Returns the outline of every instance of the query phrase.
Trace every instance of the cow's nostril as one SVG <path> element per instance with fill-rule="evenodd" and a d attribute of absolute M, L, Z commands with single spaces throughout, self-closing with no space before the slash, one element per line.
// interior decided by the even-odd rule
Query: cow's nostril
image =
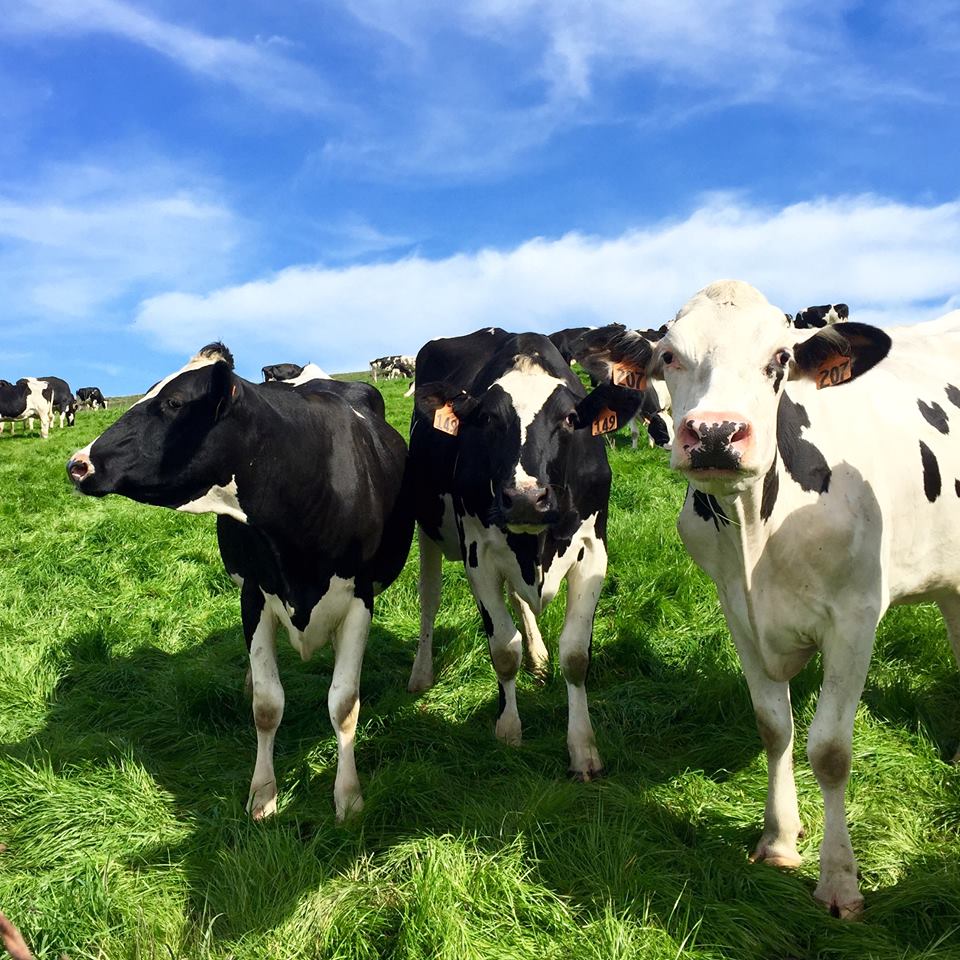
<path fill-rule="evenodd" d="M 538 495 L 536 499 L 536 504 L 539 506 L 544 506 L 548 503 L 549 499 L 549 491 L 544 488 L 543 492 Z"/>
<path fill-rule="evenodd" d="M 737 429 L 731 438 L 730 442 L 735 443 L 747 439 L 750 435 L 750 428 L 748 424 L 739 423 L 741 424 L 737 424 Z"/>
<path fill-rule="evenodd" d="M 67 468 L 68 474 L 73 481 L 82 481 L 87 475 L 89 471 L 89 464 L 85 460 L 71 459 L 68 463 Z"/>

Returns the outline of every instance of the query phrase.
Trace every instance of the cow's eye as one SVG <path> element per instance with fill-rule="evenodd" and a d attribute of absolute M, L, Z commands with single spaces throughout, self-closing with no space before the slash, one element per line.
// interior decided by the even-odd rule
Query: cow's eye
<path fill-rule="evenodd" d="M 775 359 L 776 363 L 781 366 L 786 366 L 789 362 L 791 358 L 791 354 L 787 349 L 782 349 L 776 352 Z"/>
<path fill-rule="evenodd" d="M 578 424 L 578 419 L 576 411 L 571 411 L 564 419 L 563 423 L 566 428 L 570 430 L 575 430 Z"/>
<path fill-rule="evenodd" d="M 662 361 L 664 366 L 668 366 L 673 363 L 675 358 L 673 352 L 669 351 L 665 351 L 662 355 Z"/>
<path fill-rule="evenodd" d="M 175 397 L 170 397 L 165 400 L 166 408 L 173 410 L 179 410 L 182 406 L 182 401 Z"/>

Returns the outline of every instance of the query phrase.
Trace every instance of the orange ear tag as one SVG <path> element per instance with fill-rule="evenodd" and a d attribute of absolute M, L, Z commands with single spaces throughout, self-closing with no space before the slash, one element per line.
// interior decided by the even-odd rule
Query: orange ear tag
<path fill-rule="evenodd" d="M 450 402 L 436 409 L 434 417 L 433 425 L 435 429 L 452 436 L 457 436 L 459 431 L 460 421 L 453 411 Z"/>
<path fill-rule="evenodd" d="M 852 361 L 850 357 L 846 357 L 839 354 L 834 354 L 823 361 L 817 371 L 816 378 L 817 389 L 839 385 L 852 379 Z"/>
<path fill-rule="evenodd" d="M 592 436 L 598 436 L 616 430 L 618 425 L 618 420 L 616 412 L 610 409 L 605 407 L 600 412 L 596 418 L 592 423 Z"/>
<path fill-rule="evenodd" d="M 646 389 L 646 376 L 644 371 L 636 367 L 622 363 L 613 363 L 611 366 L 613 384 L 617 386 L 623 386 L 636 391 L 641 391 Z"/>

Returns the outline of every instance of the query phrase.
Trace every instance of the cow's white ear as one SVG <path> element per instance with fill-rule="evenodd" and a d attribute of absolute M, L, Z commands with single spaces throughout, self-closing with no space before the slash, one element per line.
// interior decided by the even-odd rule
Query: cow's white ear
<path fill-rule="evenodd" d="M 819 388 L 841 385 L 864 374 L 887 356 L 891 346 L 891 338 L 883 330 L 861 323 L 847 322 L 825 327 L 806 339 L 794 345 L 790 379 L 812 379 Z"/>

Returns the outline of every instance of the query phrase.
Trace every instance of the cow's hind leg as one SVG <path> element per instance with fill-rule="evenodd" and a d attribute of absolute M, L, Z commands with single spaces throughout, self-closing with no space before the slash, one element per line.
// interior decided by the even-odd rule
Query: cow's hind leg
<path fill-rule="evenodd" d="M 277 790 L 273 760 L 274 740 L 284 711 L 284 693 L 278 674 L 275 643 L 276 619 L 258 586 L 247 580 L 241 593 L 241 607 L 245 637 L 249 648 L 250 670 L 252 681 L 252 705 L 257 734 L 257 759 L 250 787 L 247 811 L 255 821 L 276 813 Z"/>
<path fill-rule="evenodd" d="M 601 541 L 595 540 L 587 546 L 582 560 L 572 566 L 567 575 L 567 601 L 564 624 L 559 641 L 560 662 L 568 692 L 568 730 L 567 739 L 570 762 L 570 774 L 577 780 L 588 781 L 603 774 L 603 765 L 598 752 L 589 712 L 585 685 L 590 663 L 594 615 L 606 572 L 607 558 L 605 547 Z"/>
<path fill-rule="evenodd" d="M 512 607 L 519 622 L 527 657 L 528 668 L 533 677 L 542 682 L 546 679 L 548 672 L 549 656 L 548 651 L 543 641 L 536 618 L 530 606 L 517 595 L 514 591 L 510 590 L 509 595 Z"/>
<path fill-rule="evenodd" d="M 420 615 L 420 634 L 417 651 L 408 683 L 408 690 L 414 693 L 421 692 L 431 687 L 434 682 L 432 658 L 432 643 L 435 620 L 441 597 L 442 573 L 442 553 L 440 545 L 431 539 L 421 528 L 418 535 L 420 564 L 419 581 Z"/>
<path fill-rule="evenodd" d="M 328 695 L 328 708 L 338 745 L 338 757 L 334 796 L 337 819 L 341 821 L 362 809 L 363 803 L 355 762 L 354 743 L 359 711 L 359 684 L 363 658 L 371 620 L 371 610 L 362 599 L 355 598 L 351 603 L 334 642 L 335 658 L 333 676 Z"/>
<path fill-rule="evenodd" d="M 960 667 L 960 594 L 952 594 L 937 600 L 944 619 L 948 635 L 958 667 Z M 952 762 L 960 765 L 960 745 L 959 743 Z"/>

